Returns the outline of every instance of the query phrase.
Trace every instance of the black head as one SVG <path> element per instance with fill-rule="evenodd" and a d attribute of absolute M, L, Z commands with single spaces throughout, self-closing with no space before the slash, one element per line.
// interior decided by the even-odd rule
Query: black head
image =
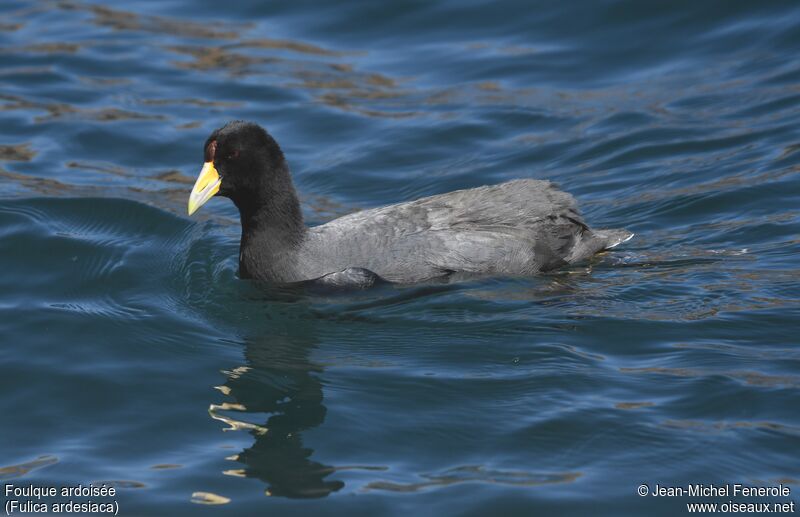
<path fill-rule="evenodd" d="M 261 127 L 254 123 L 242 121 L 232 121 L 211 133 L 204 145 L 204 167 L 190 196 L 189 207 L 190 214 L 215 194 L 230 198 L 243 214 L 254 212 L 264 205 L 278 203 L 287 196 L 296 201 L 296 196 L 284 155 L 276 141 Z"/>
<path fill-rule="evenodd" d="M 205 161 L 212 161 L 222 180 L 219 195 L 230 198 L 238 205 L 242 203 L 257 202 L 259 195 L 264 196 L 291 185 L 288 170 L 283 153 L 275 140 L 261 127 L 253 122 L 233 121 L 211 133 L 204 146 Z"/>

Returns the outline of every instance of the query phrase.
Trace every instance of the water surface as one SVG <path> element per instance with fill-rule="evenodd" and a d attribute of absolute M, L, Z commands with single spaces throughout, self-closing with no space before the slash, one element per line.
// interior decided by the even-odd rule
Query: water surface
<path fill-rule="evenodd" d="M 0 480 L 56 486 L 113 482 L 122 515 L 229 514 L 402 515 L 677 514 L 689 499 L 638 497 L 638 484 L 738 483 L 800 487 L 800 354 L 798 350 L 800 218 L 800 8 L 796 3 L 583 1 L 577 2 L 277 2 L 247 5 L 175 1 L 117 3 L 5 1 L 0 6 L 0 358 Z M 237 278 L 238 217 L 228 200 L 212 200 L 192 220 L 185 216 L 186 199 L 202 160 L 202 145 L 211 130 L 236 117 L 263 123 L 287 154 L 310 225 L 362 208 L 522 177 L 554 180 L 577 197 L 591 226 L 630 228 L 637 238 L 587 264 L 531 279 L 478 279 L 458 284 L 392 287 L 347 294 L 313 294 L 261 289 Z"/>

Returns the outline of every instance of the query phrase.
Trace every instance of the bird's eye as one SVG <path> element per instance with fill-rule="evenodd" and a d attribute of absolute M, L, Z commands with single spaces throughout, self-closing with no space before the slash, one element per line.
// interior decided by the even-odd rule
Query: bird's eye
<path fill-rule="evenodd" d="M 238 150 L 234 150 L 228 154 L 228 159 L 235 159 L 239 157 L 239 150 L 237 149 Z"/>

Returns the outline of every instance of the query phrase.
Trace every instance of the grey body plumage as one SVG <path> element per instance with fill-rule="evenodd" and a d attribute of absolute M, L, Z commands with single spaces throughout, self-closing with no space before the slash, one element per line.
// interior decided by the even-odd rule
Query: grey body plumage
<path fill-rule="evenodd" d="M 455 273 L 470 273 L 488 275 L 530 275 L 581 261 L 630 237 L 630 233 L 623 230 L 595 232 L 588 228 L 578 212 L 574 198 L 547 181 L 531 180 L 516 180 L 501 184 L 451 192 L 403 203 L 357 212 L 306 230 L 299 241 L 281 250 L 268 243 L 269 233 L 250 241 L 243 249 L 243 268 L 259 278 L 259 272 L 269 270 L 270 274 L 261 280 L 287 282 L 311 279 L 350 268 L 367 269 L 389 282 L 408 283 L 425 281 Z"/>

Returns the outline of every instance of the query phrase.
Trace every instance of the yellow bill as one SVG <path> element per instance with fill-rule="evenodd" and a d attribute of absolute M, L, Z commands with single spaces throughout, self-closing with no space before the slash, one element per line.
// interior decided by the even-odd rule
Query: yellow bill
<path fill-rule="evenodd" d="M 214 166 L 213 162 L 207 161 L 204 165 L 196 181 L 189 198 L 188 205 L 188 214 L 191 215 L 219 191 L 221 182 L 221 179 Z"/>

